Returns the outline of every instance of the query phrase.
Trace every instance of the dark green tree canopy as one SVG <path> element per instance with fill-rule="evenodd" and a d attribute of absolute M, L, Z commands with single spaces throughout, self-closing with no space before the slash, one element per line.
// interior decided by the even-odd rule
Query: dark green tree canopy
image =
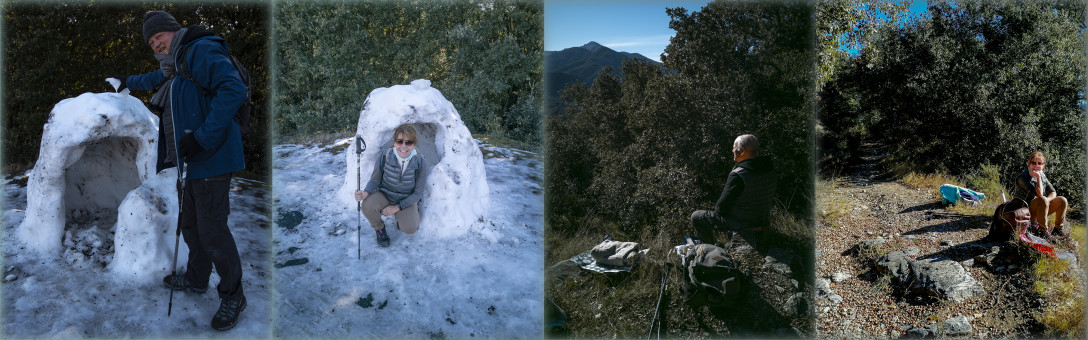
<path fill-rule="evenodd" d="M 812 41 L 812 7 L 801 3 L 714 2 L 696 12 L 669 8 L 670 25 L 676 32 L 663 58 L 666 68 L 633 60 L 625 61 L 619 74 L 602 71 L 591 87 L 579 83 L 564 90 L 565 112 L 549 115 L 549 135 L 547 176 L 550 225 L 560 232 L 572 232 L 591 219 L 602 220 L 630 236 L 649 226 L 680 231 L 693 210 L 712 208 L 734 164 L 730 148 L 736 136 L 750 132 L 759 138 L 765 154 L 773 158 L 779 175 L 778 206 L 805 221 L 811 220 L 813 157 L 811 92 L 814 74 L 815 56 Z"/>
<path fill-rule="evenodd" d="M 183 26 L 200 25 L 225 38 L 230 45 L 231 52 L 250 70 L 253 80 L 254 111 L 251 118 L 250 130 L 244 139 L 248 177 L 264 178 L 269 170 L 266 93 L 268 82 L 264 59 L 268 44 L 266 29 L 267 6 L 262 4 L 205 5 L 201 4 L 149 4 L 137 6 L 89 3 L 42 3 L 16 2 L 3 6 L 5 39 L 3 47 L 4 84 L 3 137 L 5 163 L 27 168 L 36 160 L 43 126 L 53 105 L 63 99 L 77 96 L 83 93 L 114 91 L 104 79 L 111 76 L 142 74 L 157 69 L 158 65 L 147 43 L 142 38 L 142 16 L 147 10 L 160 9 L 170 12 Z M 133 92 L 146 103 L 153 93 Z"/>
<path fill-rule="evenodd" d="M 983 164 L 998 165 L 1004 187 L 1012 189 L 1014 177 L 1024 169 L 1028 154 L 1042 150 L 1047 156 L 1049 178 L 1073 201 L 1084 199 L 1086 117 L 1084 109 L 1085 39 L 1084 3 L 1072 1 L 985 2 L 939 3 L 929 6 L 930 17 L 901 26 L 883 26 L 873 48 L 841 67 L 834 78 L 820 93 L 820 112 L 826 172 L 833 172 L 854 156 L 850 151 L 862 138 L 888 145 L 890 163 L 900 175 L 909 171 L 963 175 L 978 172 Z"/>
<path fill-rule="evenodd" d="M 366 95 L 376 88 L 408 83 L 416 79 L 427 79 L 453 103 L 472 132 L 504 136 L 535 144 L 540 142 L 541 62 L 543 52 L 541 4 L 535 2 L 501 1 L 482 3 L 434 1 L 299 2 L 278 3 L 275 13 L 278 50 L 279 76 L 277 80 L 277 134 L 292 135 L 353 130 Z"/>

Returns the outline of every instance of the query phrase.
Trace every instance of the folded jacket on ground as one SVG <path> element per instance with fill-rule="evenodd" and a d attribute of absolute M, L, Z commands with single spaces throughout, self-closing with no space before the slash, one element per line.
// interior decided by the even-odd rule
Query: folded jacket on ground
<path fill-rule="evenodd" d="M 591 255 L 599 265 L 603 265 L 617 267 L 621 267 L 633 265 L 638 256 L 638 243 L 634 242 L 625 242 L 606 240 L 594 247 L 591 251 Z"/>

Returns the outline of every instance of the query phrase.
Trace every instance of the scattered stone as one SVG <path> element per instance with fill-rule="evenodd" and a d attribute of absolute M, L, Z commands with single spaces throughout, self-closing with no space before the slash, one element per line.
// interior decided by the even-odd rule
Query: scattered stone
<path fill-rule="evenodd" d="M 837 303 L 841 303 L 844 299 L 839 295 L 835 293 L 833 293 L 828 296 L 829 301 L 830 301 L 837 304 Z"/>
<path fill-rule="evenodd" d="M 834 274 L 833 274 L 831 278 L 831 282 L 838 283 L 846 280 L 850 278 L 851 274 L 850 273 L 842 272 L 838 272 Z"/>
<path fill-rule="evenodd" d="M 785 276 L 793 275 L 789 265 L 785 263 L 779 262 L 773 257 L 767 255 L 764 259 L 765 261 L 764 268 L 769 268 L 778 273 Z"/>
<path fill-rule="evenodd" d="M 951 300 L 955 302 L 960 302 L 972 296 L 985 292 L 983 286 L 968 273 L 959 263 L 952 261 L 924 261 L 914 261 L 911 266 L 913 280 L 909 281 L 900 280 L 900 282 L 911 282 L 909 289 L 914 294 L 930 296 Z"/>
<path fill-rule="evenodd" d="M 961 262 L 960 263 L 962 266 L 967 267 L 973 267 L 975 262 L 974 259 L 969 259 Z"/>
<path fill-rule="evenodd" d="M 916 256 L 921 252 L 919 248 L 918 247 L 914 247 L 912 246 L 903 250 L 906 255 L 911 256 L 911 257 Z"/>
<path fill-rule="evenodd" d="M 1077 263 L 1077 259 L 1075 255 L 1073 253 L 1065 251 L 1064 251 L 1057 253 L 1057 257 L 1062 260 L 1064 260 L 1072 264 L 1076 264 Z"/>
<path fill-rule="evenodd" d="M 909 277 L 910 273 L 910 264 L 912 260 L 911 256 L 905 250 L 901 250 L 888 253 L 877 260 L 876 264 L 876 268 L 879 273 L 887 275 L 891 275 L 896 278 L 901 282 L 910 282 L 907 280 L 902 280 Z"/>
<path fill-rule="evenodd" d="M 965 316 L 957 316 L 944 321 L 944 328 L 946 336 L 952 336 L 965 335 L 970 334 L 973 330 L 969 319 Z"/>
<path fill-rule="evenodd" d="M 931 333 L 928 329 L 920 327 L 914 327 L 916 328 L 909 329 L 906 334 L 905 337 L 909 339 L 922 339 L 930 336 Z"/>
<path fill-rule="evenodd" d="M 929 296 L 960 302 L 970 297 L 984 292 L 982 284 L 975 280 L 963 267 L 960 263 L 946 259 L 928 260 L 915 260 L 908 254 L 918 249 L 916 248 L 889 253 L 877 260 L 876 267 L 877 271 L 883 274 L 891 275 L 895 281 L 901 284 L 908 285 L 907 290 L 914 295 Z"/>

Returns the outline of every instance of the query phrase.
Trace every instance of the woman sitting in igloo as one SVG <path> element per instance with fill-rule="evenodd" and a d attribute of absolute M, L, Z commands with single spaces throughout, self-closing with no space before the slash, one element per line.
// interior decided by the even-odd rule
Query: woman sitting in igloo
<path fill-rule="evenodd" d="M 413 234 L 418 229 L 420 218 L 418 206 L 426 180 L 426 164 L 424 158 L 416 151 L 417 134 L 416 129 L 410 124 L 402 124 L 394 130 L 394 145 L 380 155 L 374 167 L 373 173 L 364 190 L 355 192 L 355 199 L 363 202 L 361 211 L 375 231 L 378 244 L 383 247 L 388 247 L 390 241 L 381 217 L 393 215 L 398 223 L 398 229 L 407 234 Z"/>

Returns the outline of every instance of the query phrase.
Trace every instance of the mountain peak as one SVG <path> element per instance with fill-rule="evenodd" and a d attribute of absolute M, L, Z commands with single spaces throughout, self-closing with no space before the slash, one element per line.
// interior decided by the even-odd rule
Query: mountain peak
<path fill-rule="evenodd" d="M 581 47 L 591 51 L 597 51 L 598 49 L 605 48 L 604 46 L 594 41 L 591 41 Z"/>

